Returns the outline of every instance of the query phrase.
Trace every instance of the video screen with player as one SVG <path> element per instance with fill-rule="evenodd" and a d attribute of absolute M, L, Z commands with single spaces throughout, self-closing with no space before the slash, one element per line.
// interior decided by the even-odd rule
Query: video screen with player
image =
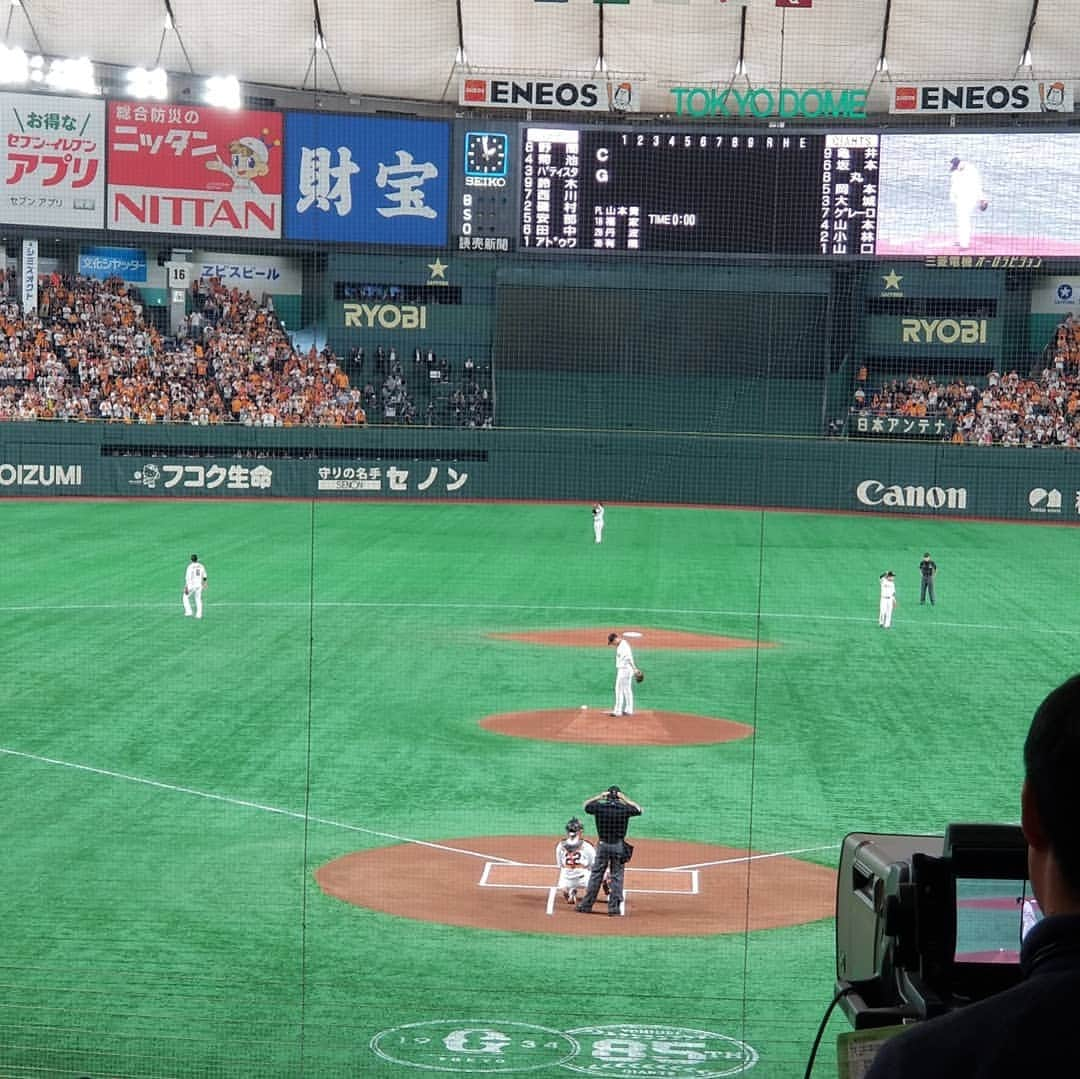
<path fill-rule="evenodd" d="M 1071 196 L 1080 168 L 1080 133 L 996 132 L 973 133 L 932 133 L 886 134 L 881 136 L 876 254 L 880 257 L 955 254 L 978 256 L 1074 256 L 1080 254 L 1080 221 Z"/>

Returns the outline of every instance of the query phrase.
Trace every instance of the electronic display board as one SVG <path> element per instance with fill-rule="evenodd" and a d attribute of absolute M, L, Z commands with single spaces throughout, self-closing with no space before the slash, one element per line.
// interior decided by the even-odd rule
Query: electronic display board
<path fill-rule="evenodd" d="M 1080 168 L 1080 134 L 1073 132 L 989 131 L 966 133 L 950 132 L 888 133 L 881 136 L 881 191 L 877 251 L 878 255 L 1074 256 L 1080 254 L 1080 219 L 1071 196 Z"/>
<path fill-rule="evenodd" d="M 779 131 L 733 132 L 526 126 L 522 130 L 519 249 L 605 252 L 824 255 L 874 255 L 875 248 L 879 135 L 862 133 L 820 134 Z"/>
<path fill-rule="evenodd" d="M 460 118 L 454 125 L 454 145 L 453 234 L 459 251 L 507 252 L 514 251 L 517 215 L 517 152 L 519 125 Z"/>

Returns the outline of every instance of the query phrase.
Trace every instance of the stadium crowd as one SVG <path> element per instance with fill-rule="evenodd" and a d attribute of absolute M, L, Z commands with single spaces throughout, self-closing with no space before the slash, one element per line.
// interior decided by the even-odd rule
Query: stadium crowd
<path fill-rule="evenodd" d="M 339 426 L 364 424 L 370 416 L 391 423 L 418 423 L 417 407 L 394 351 L 378 350 L 375 378 L 360 387 L 329 348 L 297 351 L 275 315 L 272 303 L 212 279 L 194 283 L 191 307 L 174 339 L 164 337 L 146 317 L 138 291 L 118 279 L 102 281 L 73 274 L 50 273 L 40 278 L 37 312 L 24 314 L 17 294 L 17 276 L 7 271 L 0 276 L 0 420 L 58 420 L 211 425 L 232 422 L 253 426 Z M 441 416 L 432 397 L 424 416 L 429 424 L 446 420 L 460 425 L 491 426 L 490 393 L 466 372 L 458 388 L 447 387 L 445 416 Z"/>
<path fill-rule="evenodd" d="M 1080 320 L 1071 314 L 1057 327 L 1043 360 L 1043 366 L 1023 375 L 1014 370 L 1003 374 L 993 369 L 979 381 L 956 379 L 941 382 L 926 376 L 890 379 L 870 392 L 859 379 L 851 412 L 876 416 L 939 417 L 951 422 L 950 442 L 983 445 L 1080 447 Z"/>

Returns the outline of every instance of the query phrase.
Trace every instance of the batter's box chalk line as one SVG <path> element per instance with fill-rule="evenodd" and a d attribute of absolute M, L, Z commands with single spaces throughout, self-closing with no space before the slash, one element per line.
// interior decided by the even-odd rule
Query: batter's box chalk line
<path fill-rule="evenodd" d="M 486 861 L 478 881 L 478 887 L 509 889 L 517 891 L 542 891 L 547 893 L 546 914 L 554 914 L 558 889 L 551 880 L 553 874 L 557 877 L 559 869 L 551 864 L 519 863 L 508 864 L 504 862 Z M 639 895 L 649 894 L 694 896 L 700 894 L 699 870 L 695 868 L 648 868 L 626 867 L 624 879 L 624 899 L 620 913 L 625 914 L 626 899 L 630 894 Z"/>

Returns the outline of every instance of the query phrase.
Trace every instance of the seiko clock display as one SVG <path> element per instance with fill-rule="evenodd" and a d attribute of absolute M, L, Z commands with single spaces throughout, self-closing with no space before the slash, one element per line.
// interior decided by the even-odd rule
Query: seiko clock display
<path fill-rule="evenodd" d="M 508 161 L 508 136 L 504 133 L 467 132 L 465 143 L 465 172 L 467 176 L 506 176 Z"/>

